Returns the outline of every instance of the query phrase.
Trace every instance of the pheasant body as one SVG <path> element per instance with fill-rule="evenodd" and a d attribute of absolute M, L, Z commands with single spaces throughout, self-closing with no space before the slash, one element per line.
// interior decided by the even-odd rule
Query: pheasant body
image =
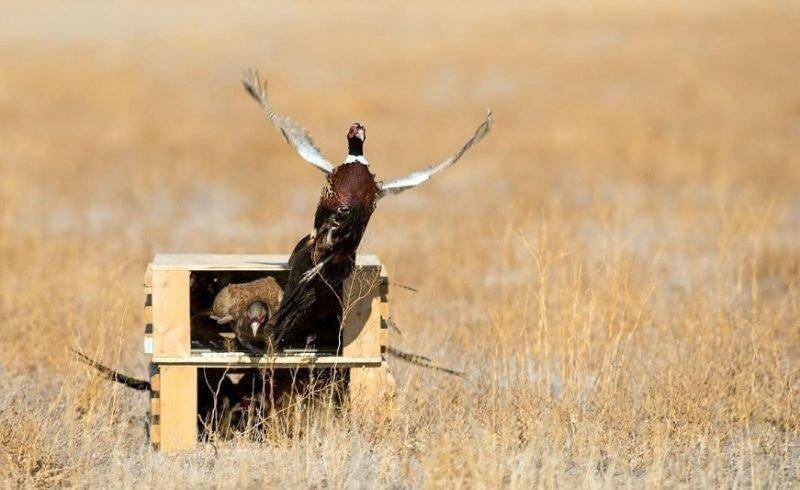
<path fill-rule="evenodd" d="M 229 284 L 216 295 L 211 312 L 210 317 L 220 324 L 231 324 L 231 328 L 240 344 L 251 350 L 263 349 L 266 343 L 266 335 L 265 328 L 270 316 L 277 312 L 283 296 L 283 292 L 274 277 L 267 277 L 246 283 L 238 284 Z"/>

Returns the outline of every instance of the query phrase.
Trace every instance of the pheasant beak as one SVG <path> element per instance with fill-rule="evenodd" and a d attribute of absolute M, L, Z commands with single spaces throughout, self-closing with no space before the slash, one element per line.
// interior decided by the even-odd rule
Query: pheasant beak
<path fill-rule="evenodd" d="M 254 338 L 255 337 L 257 336 L 257 332 L 260 326 L 260 324 L 258 321 L 254 321 L 250 324 L 253 334 Z"/>
<path fill-rule="evenodd" d="M 362 142 L 364 142 L 366 138 L 366 133 L 365 126 L 361 123 L 357 122 L 352 124 L 348 133 L 348 139 L 354 138 L 358 138 Z"/>

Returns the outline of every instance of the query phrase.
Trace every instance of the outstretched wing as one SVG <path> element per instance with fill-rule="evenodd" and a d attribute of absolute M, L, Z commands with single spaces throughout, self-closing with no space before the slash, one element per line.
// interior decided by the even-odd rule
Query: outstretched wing
<path fill-rule="evenodd" d="M 414 187 L 426 181 L 432 176 L 440 172 L 453 164 L 460 159 L 463 154 L 482 139 L 491 129 L 493 122 L 492 112 L 489 109 L 485 120 L 477 129 L 474 135 L 453 155 L 449 158 L 437 164 L 432 165 L 424 169 L 395 180 L 379 182 L 379 188 L 378 199 L 393 194 L 397 194 Z"/>
<path fill-rule="evenodd" d="M 289 117 L 276 115 L 267 101 L 266 81 L 262 84 L 257 70 L 248 70 L 243 77 L 242 82 L 245 89 L 261 106 L 269 119 L 281 133 L 287 142 L 292 145 L 302 158 L 326 173 L 330 173 L 334 168 L 315 145 L 311 136 L 306 129 Z"/>

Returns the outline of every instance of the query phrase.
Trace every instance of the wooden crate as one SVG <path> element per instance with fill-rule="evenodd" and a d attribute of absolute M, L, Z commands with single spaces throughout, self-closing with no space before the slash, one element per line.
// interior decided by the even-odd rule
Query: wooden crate
<path fill-rule="evenodd" d="M 345 284 L 345 310 L 339 351 L 322 353 L 310 352 L 295 353 L 279 352 L 257 359 L 243 353 L 227 352 L 213 352 L 191 346 L 191 308 L 190 287 L 195 273 L 255 273 L 278 276 L 288 274 L 288 255 L 156 255 L 145 274 L 145 352 L 151 355 L 151 442 L 164 451 L 191 450 L 198 441 L 197 401 L 198 397 L 198 368 L 312 369 L 321 368 L 347 369 L 348 373 L 348 392 L 352 408 L 359 410 L 378 406 L 394 393 L 394 382 L 382 353 L 388 334 L 386 320 L 388 316 L 388 281 L 385 269 L 374 255 L 358 256 L 355 273 Z"/>

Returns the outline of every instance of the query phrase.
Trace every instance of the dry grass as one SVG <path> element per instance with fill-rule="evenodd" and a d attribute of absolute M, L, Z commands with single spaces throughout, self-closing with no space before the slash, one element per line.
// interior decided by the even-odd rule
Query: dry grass
<path fill-rule="evenodd" d="M 216 486 L 280 484 L 307 486 L 562 486 L 566 485 L 793 486 L 800 484 L 800 118 L 800 9 L 793 2 L 752 2 L 694 4 L 450 4 L 386 5 L 131 3 L 0 5 L 0 310 L 5 321 L 0 346 L 0 475 L 6 484 L 100 486 Z M 274 106 L 308 125 L 332 160 L 343 157 L 345 131 L 352 119 L 369 126 L 368 156 L 379 176 L 397 176 L 451 152 L 474 128 L 489 105 L 498 118 L 494 133 L 455 168 L 414 192 L 381 203 L 361 250 L 380 254 L 396 281 L 420 288 L 420 294 L 394 290 L 394 316 L 405 331 L 392 342 L 470 373 L 464 382 L 395 363 L 399 387 L 396 418 L 366 426 L 329 416 L 308 420 L 302 436 L 275 438 L 259 445 L 239 440 L 184 456 L 166 457 L 149 450 L 144 429 L 146 397 L 93 378 L 66 353 L 74 342 L 130 373 L 145 375 L 147 359 L 141 354 L 141 277 L 153 252 L 285 252 L 309 229 L 322 178 L 288 149 L 239 87 L 238 76 L 251 64 L 270 74 Z"/>

